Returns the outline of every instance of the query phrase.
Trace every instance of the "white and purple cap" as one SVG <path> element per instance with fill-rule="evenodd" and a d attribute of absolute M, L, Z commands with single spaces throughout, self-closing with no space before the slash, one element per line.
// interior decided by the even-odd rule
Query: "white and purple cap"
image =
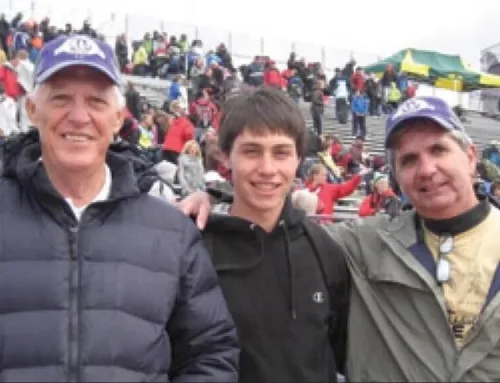
<path fill-rule="evenodd" d="M 74 66 L 84 66 L 96 69 L 107 76 L 111 81 L 117 85 L 121 86 L 121 77 L 115 54 L 110 46 L 106 42 L 83 35 L 75 34 L 77 35 L 61 36 L 49 42 L 42 48 L 35 66 L 35 84 L 39 84 L 44 82 L 56 73 L 66 68 Z"/>
<path fill-rule="evenodd" d="M 438 97 L 416 97 L 403 102 L 397 109 L 395 113 L 388 118 L 386 125 L 386 131 L 385 148 L 391 148 L 393 144 L 392 140 L 394 133 L 405 125 L 404 123 L 414 119 L 428 119 L 434 121 L 444 129 L 449 131 L 456 130 L 465 131 L 463 124 L 446 102 Z"/>

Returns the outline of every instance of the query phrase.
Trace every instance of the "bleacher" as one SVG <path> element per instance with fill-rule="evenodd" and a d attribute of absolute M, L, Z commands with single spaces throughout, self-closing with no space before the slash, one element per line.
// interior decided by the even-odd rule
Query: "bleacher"
<path fill-rule="evenodd" d="M 483 116 L 477 113 L 471 113 L 467 115 L 468 122 L 465 125 L 468 132 L 480 151 L 492 140 L 499 136 L 500 124 L 498 120 Z M 169 85 L 169 81 L 133 76 L 124 76 L 125 80 L 133 83 L 141 94 L 154 106 L 159 107 L 163 104 L 166 94 L 165 90 Z M 385 117 L 367 117 L 367 130 L 366 145 L 369 153 L 373 155 L 383 155 L 384 151 L 383 145 L 385 133 Z M 324 123 L 326 133 L 333 133 L 339 136 L 345 144 L 350 144 L 353 140 L 351 132 L 351 124 L 339 124 L 334 117 L 334 111 L 333 106 L 328 106 L 325 111 L 325 119 Z M 303 109 L 308 125 L 312 127 L 312 121 L 309 114 L 309 109 L 306 104 Z"/>
<path fill-rule="evenodd" d="M 500 122 L 480 115 L 476 113 L 469 113 L 467 116 L 468 121 L 465 125 L 467 131 L 480 151 L 492 140 L 499 136 L 500 130 Z M 367 117 L 367 135 L 365 143 L 369 153 L 373 155 L 383 155 L 384 151 L 385 121 L 385 117 L 376 118 L 374 117 Z M 325 113 L 325 129 L 327 133 L 333 133 L 339 136 L 345 144 L 350 144 L 353 140 L 351 132 L 351 123 L 343 125 L 338 123 L 334 118 L 333 107 L 328 107 Z"/>
<path fill-rule="evenodd" d="M 152 106 L 159 108 L 162 106 L 166 98 L 166 91 L 170 85 L 170 81 L 163 80 L 144 77 L 126 75 L 122 75 L 124 82 L 130 82 L 135 85 L 136 90 L 141 94 L 141 96 L 145 97 Z"/>
<path fill-rule="evenodd" d="M 467 117 L 468 121 L 465 125 L 468 132 L 480 151 L 492 140 L 499 136 L 500 126 L 500 122 L 476 113 L 470 113 Z M 125 76 L 125 79 L 132 82 L 140 93 L 144 97 L 153 105 L 160 108 L 165 99 L 169 81 L 133 76 Z M 366 146 L 369 153 L 373 155 L 384 155 L 385 117 L 367 117 L 367 131 Z M 356 192 L 352 195 L 339 201 L 335 207 L 335 220 L 343 220 L 357 217 L 358 207 L 364 195 L 364 185 L 362 184 Z M 328 106 L 325 111 L 324 124 L 325 133 L 332 133 L 338 135 L 344 144 L 350 145 L 353 140 L 351 132 L 351 124 L 339 124 L 334 117 L 334 111 L 333 106 Z M 308 128 L 312 127 L 312 120 L 309 112 L 309 108 L 308 104 L 303 104 L 303 111 Z"/>

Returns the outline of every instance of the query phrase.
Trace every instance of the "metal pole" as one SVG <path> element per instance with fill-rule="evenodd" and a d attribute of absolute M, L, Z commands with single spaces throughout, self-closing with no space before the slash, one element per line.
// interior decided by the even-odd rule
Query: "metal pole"
<path fill-rule="evenodd" d="M 265 54 L 265 42 L 264 37 L 261 37 L 260 42 L 260 46 L 261 56 L 264 56 Z"/>
<path fill-rule="evenodd" d="M 321 49 L 321 62 L 323 70 L 327 69 L 326 68 L 326 50 L 325 46 L 322 46 Z"/>

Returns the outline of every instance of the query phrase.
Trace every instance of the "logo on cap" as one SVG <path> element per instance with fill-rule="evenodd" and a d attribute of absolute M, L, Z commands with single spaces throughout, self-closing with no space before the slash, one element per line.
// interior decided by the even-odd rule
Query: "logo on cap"
<path fill-rule="evenodd" d="M 54 51 L 54 56 L 57 56 L 61 54 L 68 54 L 78 56 L 87 56 L 96 55 L 105 60 L 105 54 L 95 41 L 88 37 L 79 35 L 77 36 L 73 36 L 69 38 L 59 47 Z"/>
<path fill-rule="evenodd" d="M 392 116 L 392 120 L 408 115 L 417 113 L 424 110 L 436 110 L 435 106 L 422 99 L 410 99 L 403 103 Z"/>

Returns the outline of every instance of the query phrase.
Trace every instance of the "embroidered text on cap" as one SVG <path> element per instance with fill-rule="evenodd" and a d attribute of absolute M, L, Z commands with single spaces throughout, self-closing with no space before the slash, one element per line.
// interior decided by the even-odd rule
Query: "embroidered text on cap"
<path fill-rule="evenodd" d="M 54 57 L 64 53 L 79 56 L 85 56 L 96 55 L 105 60 L 105 54 L 95 41 L 90 38 L 86 36 L 73 36 L 69 38 L 59 47 L 54 51 Z"/>
<path fill-rule="evenodd" d="M 396 111 L 393 115 L 391 119 L 396 119 L 404 116 L 409 114 L 413 114 L 425 110 L 436 110 L 435 106 L 429 103 L 423 99 L 411 99 L 404 102 Z"/>

